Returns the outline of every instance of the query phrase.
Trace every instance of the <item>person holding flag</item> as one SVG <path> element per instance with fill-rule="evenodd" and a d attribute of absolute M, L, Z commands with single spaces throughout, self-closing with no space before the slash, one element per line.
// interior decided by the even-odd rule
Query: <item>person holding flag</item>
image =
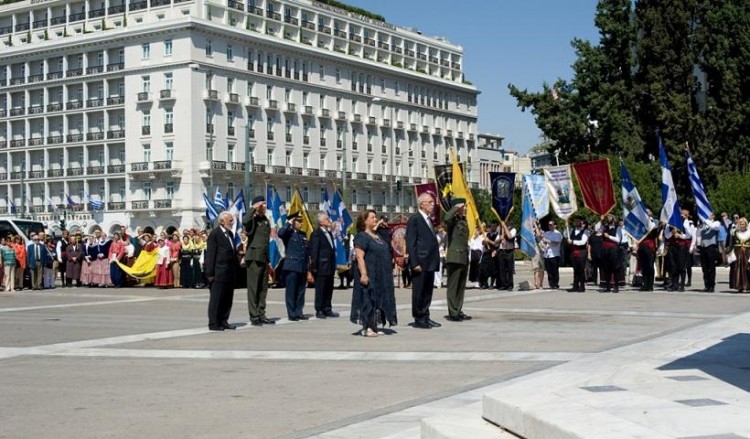
<path fill-rule="evenodd" d="M 601 266 L 603 287 L 600 292 L 606 293 L 611 291 L 615 293 L 619 293 L 619 285 L 617 275 L 621 270 L 623 260 L 619 251 L 619 247 L 624 241 L 621 227 L 618 227 L 618 222 L 613 214 L 602 215 L 600 222 L 596 228 L 602 237 L 602 264 Z"/>
<path fill-rule="evenodd" d="M 716 281 L 716 265 L 719 258 L 719 253 L 718 240 L 721 224 L 714 219 L 714 212 L 709 212 L 707 218 L 703 221 L 699 231 L 698 242 L 701 267 L 703 272 L 704 288 L 703 292 L 714 292 Z"/>
<path fill-rule="evenodd" d="M 586 279 L 585 272 L 585 267 L 587 256 L 588 230 L 582 217 L 574 217 L 574 228 L 571 233 L 566 220 L 567 242 L 571 245 L 572 249 L 571 255 L 573 260 L 574 282 L 572 289 L 566 290 L 569 292 L 585 292 Z"/>
<path fill-rule="evenodd" d="M 682 210 L 681 214 L 683 221 L 682 227 L 678 228 L 668 224 L 664 231 L 664 236 L 667 241 L 669 246 L 669 250 L 667 254 L 670 259 L 670 284 L 668 288 L 669 291 L 685 291 L 687 271 L 690 255 L 690 250 L 694 234 L 694 229 L 688 218 L 689 214 L 688 210 Z"/>

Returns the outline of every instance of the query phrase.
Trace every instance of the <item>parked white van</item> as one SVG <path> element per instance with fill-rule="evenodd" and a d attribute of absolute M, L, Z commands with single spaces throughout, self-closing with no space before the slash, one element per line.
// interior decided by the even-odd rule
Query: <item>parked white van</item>
<path fill-rule="evenodd" d="M 11 217 L 0 217 L 0 238 L 4 238 L 13 235 L 18 235 L 22 237 L 28 245 L 30 242 L 30 235 L 33 233 L 37 233 L 45 230 L 44 224 L 41 222 L 28 219 L 23 219 Z"/>

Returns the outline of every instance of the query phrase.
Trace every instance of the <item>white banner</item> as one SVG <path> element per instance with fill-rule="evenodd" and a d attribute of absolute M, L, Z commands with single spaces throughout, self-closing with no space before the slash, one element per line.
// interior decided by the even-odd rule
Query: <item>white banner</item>
<path fill-rule="evenodd" d="M 549 211 L 549 199 L 544 177 L 540 175 L 531 175 L 523 175 L 523 183 L 527 187 L 532 203 L 535 216 L 538 219 L 548 215 Z"/>
<path fill-rule="evenodd" d="M 544 169 L 544 173 L 549 197 L 553 209 L 556 215 L 563 219 L 568 219 L 577 209 L 577 203 L 576 196 L 571 177 L 571 170 L 569 164 L 564 166 L 550 167 Z"/>

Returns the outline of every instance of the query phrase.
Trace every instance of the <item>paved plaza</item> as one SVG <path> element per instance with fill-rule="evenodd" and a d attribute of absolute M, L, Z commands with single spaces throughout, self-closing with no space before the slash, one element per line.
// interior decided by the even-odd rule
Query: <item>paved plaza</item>
<path fill-rule="evenodd" d="M 544 290 L 522 291 L 468 290 L 464 311 L 475 319 L 458 323 L 446 321 L 445 288 L 437 289 L 431 311 L 442 327 L 428 330 L 410 328 L 410 290 L 397 289 L 399 325 L 376 339 L 357 336 L 358 327 L 348 321 L 351 290 L 335 290 L 334 306 L 342 318 L 291 322 L 286 319 L 282 289 L 269 291 L 268 317 L 279 318 L 275 326 L 249 327 L 245 292 L 237 289 L 230 322 L 242 325 L 237 331 L 213 332 L 207 331 L 207 290 L 109 289 L 76 288 L 0 294 L 0 388 L 1 438 L 53 437 L 58 438 L 104 437 L 219 438 L 235 437 L 328 438 L 420 438 L 420 420 L 469 406 L 480 414 L 483 395 L 502 385 L 546 370 L 596 358 L 666 336 L 700 330 L 701 326 L 739 318 L 750 311 L 750 296 L 727 292 L 726 269 L 719 269 L 719 293 L 701 293 L 700 268 L 694 268 L 693 286 L 683 293 L 643 293 L 627 288 L 618 294 L 599 294 L 592 287 L 586 294 Z M 517 266 L 516 284 L 531 277 L 527 266 Z M 312 288 L 307 290 L 305 313 L 314 316 Z M 566 288 L 572 281 L 572 272 L 563 269 L 560 283 Z M 747 383 L 735 385 L 747 392 Z"/>

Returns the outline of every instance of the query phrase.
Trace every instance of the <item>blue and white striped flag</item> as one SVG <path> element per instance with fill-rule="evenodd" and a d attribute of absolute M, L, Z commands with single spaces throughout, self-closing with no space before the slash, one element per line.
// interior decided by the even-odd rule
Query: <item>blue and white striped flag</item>
<path fill-rule="evenodd" d="M 90 203 L 93 210 L 102 210 L 104 206 L 104 202 L 100 200 L 94 200 L 88 192 L 84 192 L 84 195 L 88 198 Z"/>
<path fill-rule="evenodd" d="M 214 198 L 213 205 L 214 205 L 216 210 L 220 212 L 221 211 L 227 210 L 229 206 L 228 206 L 226 201 L 218 187 L 217 186 L 216 191 Z"/>
<path fill-rule="evenodd" d="M 234 217 L 234 230 L 232 231 L 234 235 L 235 246 L 240 244 L 241 240 L 240 231 L 242 227 L 242 220 L 246 212 L 244 196 L 243 190 L 239 190 L 241 191 L 235 196 L 232 206 L 228 210 Z"/>
<path fill-rule="evenodd" d="M 692 190 L 695 199 L 697 215 L 702 222 L 706 222 L 711 214 L 713 213 L 712 208 L 708 200 L 706 192 L 698 173 L 696 166 L 691 156 L 690 152 L 686 148 L 687 163 L 687 167 Z"/>
<path fill-rule="evenodd" d="M 623 219 L 625 231 L 639 241 L 645 237 L 655 226 L 649 216 L 643 203 L 636 187 L 624 163 L 621 161 L 621 182 L 623 206 L 624 210 Z"/>
<path fill-rule="evenodd" d="M 536 219 L 534 206 L 531 197 L 531 181 L 524 176 L 523 180 L 523 188 L 522 192 L 523 196 L 522 209 L 521 232 L 520 250 L 529 257 L 534 257 L 536 253 L 536 239 L 534 235 L 534 226 Z"/>
<path fill-rule="evenodd" d="M 683 231 L 683 220 L 681 216 L 681 211 L 677 197 L 673 181 L 670 167 L 667 158 L 664 146 L 660 136 L 658 136 L 660 155 L 660 163 L 662 171 L 662 198 L 663 206 L 661 211 L 660 220 L 669 225 Z"/>
<path fill-rule="evenodd" d="M 203 192 L 203 197 L 206 207 L 206 211 L 205 213 L 208 220 L 212 223 L 215 221 L 218 216 L 218 212 L 216 208 L 210 200 L 207 194 Z"/>

